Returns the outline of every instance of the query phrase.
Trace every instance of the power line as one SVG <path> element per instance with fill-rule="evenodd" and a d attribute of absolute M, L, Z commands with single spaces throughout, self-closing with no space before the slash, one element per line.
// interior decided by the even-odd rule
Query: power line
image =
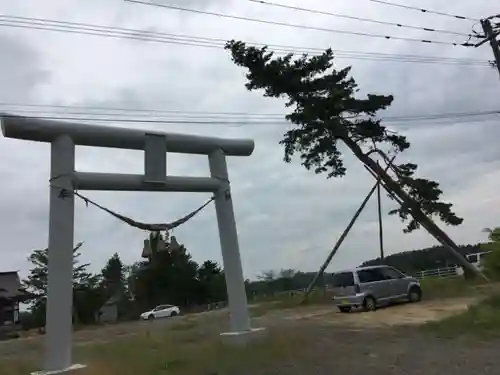
<path fill-rule="evenodd" d="M 392 116 L 383 118 L 383 120 L 388 120 L 396 122 L 418 121 L 427 120 L 452 119 L 482 116 L 500 115 L 500 110 L 488 110 L 484 111 L 468 112 L 455 113 L 451 113 L 431 114 L 425 115 L 403 116 Z"/>
<path fill-rule="evenodd" d="M 270 6 L 293 10 L 311 13 L 331 16 L 341 18 L 349 19 L 358 21 L 367 22 L 383 25 L 392 26 L 403 28 L 426 31 L 460 36 L 471 37 L 475 37 L 474 35 L 461 32 L 425 27 L 421 26 L 409 25 L 393 22 L 384 21 L 368 18 L 336 13 L 307 8 L 293 6 L 271 2 L 260 0 L 248 0 L 248 1 L 265 5 Z"/>
<path fill-rule="evenodd" d="M 115 122 L 130 123 L 143 123 L 166 124 L 190 124 L 197 125 L 195 124 L 229 125 L 252 124 L 283 124 L 287 122 L 284 120 L 279 121 L 275 119 L 273 120 L 265 120 L 265 119 L 257 121 L 238 120 L 233 121 L 219 120 L 194 120 L 190 119 L 182 120 L 160 119 L 150 119 L 146 118 L 138 119 L 122 117 L 123 118 L 106 118 L 102 117 L 98 118 L 90 117 L 68 116 L 56 116 L 49 114 L 42 116 L 22 116 L 28 118 L 42 120 L 54 120 L 77 121 Z M 10 117 L 17 117 L 20 115 L 6 114 L 1 114 L 1 116 L 9 118 Z"/>
<path fill-rule="evenodd" d="M 188 45 L 192 41 L 196 43 L 200 43 L 207 42 L 207 47 L 219 47 L 209 44 L 215 41 L 221 43 L 226 41 L 222 39 L 207 38 L 154 32 L 144 31 L 146 30 L 129 29 L 72 22 L 67 22 L 44 19 L 31 18 L 5 15 L 0 15 L 0 22 L 4 22 L 0 26 L 13 27 L 65 32 L 70 33 L 113 37 L 146 41 L 169 42 L 174 44 L 180 42 Z"/>
<path fill-rule="evenodd" d="M 50 116 L 59 115 L 65 116 L 69 115 L 88 116 L 124 116 L 128 117 L 133 116 L 139 116 L 139 118 L 153 119 L 159 122 L 183 119 L 183 121 L 200 119 L 205 120 L 209 119 L 214 120 L 235 120 L 240 121 L 240 119 L 248 120 L 249 118 L 256 121 L 283 120 L 286 114 L 264 116 L 257 114 L 235 115 L 214 115 L 209 113 L 205 114 L 199 113 L 173 113 L 166 115 L 167 114 L 147 113 L 135 113 L 137 112 L 128 113 L 124 112 L 120 113 L 113 112 L 109 113 L 103 112 L 74 111 L 72 110 L 58 111 L 23 109 L 3 109 L 7 112 L 12 112 L 21 113 L 26 116 L 39 115 L 46 115 Z"/>
<path fill-rule="evenodd" d="M 218 112 L 196 111 L 172 110 L 153 108 L 144 108 L 136 109 L 120 107 L 95 106 L 75 105 L 54 105 L 46 104 L 28 103 L 30 104 L 14 103 L 0 102 L 0 106 L 15 107 L 42 108 L 75 109 L 79 110 L 84 109 L 95 111 L 104 111 L 135 112 L 144 113 L 147 115 L 154 113 L 163 113 L 183 115 L 187 114 L 200 115 L 217 115 L 240 116 L 283 116 L 286 114 L 278 113 L 260 113 L 238 112 Z"/>
<path fill-rule="evenodd" d="M 19 111 L 35 113 L 39 112 L 46 113 L 51 111 L 40 109 L 31 110 L 33 108 L 53 108 L 79 111 L 83 109 L 100 111 L 105 113 L 73 112 L 74 111 L 56 112 L 52 111 L 51 113 L 67 114 L 69 113 L 74 114 L 97 115 L 114 116 L 116 111 L 124 112 L 128 116 L 135 112 L 139 112 L 141 116 L 149 116 L 160 117 L 155 113 L 163 113 L 186 116 L 194 115 L 206 117 L 209 116 L 246 116 L 244 117 L 263 116 L 269 118 L 278 116 L 283 118 L 286 114 L 284 113 L 266 113 L 244 112 L 222 112 L 200 111 L 171 110 L 167 109 L 149 108 L 134 109 L 122 107 L 90 106 L 80 105 L 57 105 L 33 103 L 14 103 L 0 102 L 0 107 L 24 107 L 29 109 L 21 109 Z M 450 118 L 456 118 L 476 116 L 495 115 L 500 114 L 500 109 L 488 110 L 462 112 L 452 112 L 432 114 L 406 115 L 389 116 L 381 117 L 385 120 L 404 121 Z"/>
<path fill-rule="evenodd" d="M 196 9 L 186 8 L 171 5 L 154 3 L 138 0 L 123 0 L 126 2 L 158 7 L 181 11 L 189 12 L 198 14 L 209 15 L 225 18 L 254 22 L 264 24 L 268 24 L 303 29 L 350 35 L 384 39 L 389 40 L 397 40 L 409 42 L 414 42 L 430 44 L 434 44 L 458 46 L 470 47 L 474 45 L 467 43 L 461 43 L 441 41 L 404 37 L 370 33 L 333 29 L 311 26 L 275 21 L 266 20 L 242 16 L 231 15 L 229 14 L 205 11 Z"/>
<path fill-rule="evenodd" d="M 226 43 L 224 39 L 165 33 L 147 31 L 73 22 L 67 22 L 36 18 L 0 15 L 0 26 L 21 28 L 50 31 L 115 38 L 127 39 L 190 46 L 216 48 L 223 49 Z M 339 50 L 333 50 L 337 58 L 348 58 L 362 60 L 388 61 L 418 63 L 430 63 L 490 67 L 490 63 L 484 60 L 417 55 L 404 55 L 370 52 Z M 296 53 L 321 54 L 325 50 L 318 48 L 268 44 L 267 46 L 273 48 L 273 51 L 279 54 Z M 249 46 L 263 47 L 267 44 L 247 42 Z"/>
<path fill-rule="evenodd" d="M 80 113 L 80 116 L 74 116 L 78 113 L 72 112 L 58 112 L 40 111 L 37 116 L 32 116 L 30 111 L 27 116 L 23 110 L 17 110 L 15 114 L 0 114 L 5 117 L 23 116 L 28 118 L 50 120 L 81 121 L 110 122 L 135 123 L 170 124 L 215 125 L 281 125 L 290 123 L 281 115 L 282 119 L 274 117 L 268 118 L 255 118 L 251 120 L 245 120 L 233 119 L 226 117 L 217 118 L 215 117 L 200 117 L 196 119 L 190 118 L 179 119 L 161 118 L 157 115 L 153 116 L 147 113 L 141 115 L 141 118 L 132 118 L 133 114 L 121 114 L 120 117 L 111 117 L 116 115 L 116 113 Z M 402 124 L 407 123 L 437 121 L 450 120 L 454 123 L 481 122 L 499 120 L 500 110 L 489 110 L 485 111 L 454 113 L 448 113 L 421 115 L 405 116 L 388 116 L 379 118 L 384 123 L 395 123 Z M 480 119 L 470 119 L 470 118 L 484 117 Z M 92 117 L 94 116 L 107 116 L 105 117 Z M 81 114 L 87 116 L 82 118 Z"/>
<path fill-rule="evenodd" d="M 480 21 L 479 19 L 447 13 L 439 11 L 431 10 L 412 6 L 390 2 L 382 0 L 367 0 L 372 2 L 405 9 L 418 11 L 423 13 L 434 14 L 453 18 L 463 20 L 476 21 Z"/>

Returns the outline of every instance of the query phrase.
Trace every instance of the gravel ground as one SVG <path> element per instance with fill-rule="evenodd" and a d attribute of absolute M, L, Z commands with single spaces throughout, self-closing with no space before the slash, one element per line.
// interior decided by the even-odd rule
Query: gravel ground
<path fill-rule="evenodd" d="M 500 342 L 482 342 L 462 339 L 456 340 L 443 340 L 424 334 L 414 327 L 396 328 L 374 328 L 366 330 L 353 330 L 315 324 L 304 324 L 294 327 L 294 335 L 309 338 L 310 345 L 303 347 L 300 357 L 260 369 L 258 373 L 264 375 L 292 374 L 323 375 L 340 374 L 359 375 L 441 375 L 445 374 L 464 375 L 474 374 L 481 375 L 498 374 L 498 354 L 500 347 Z"/>
<path fill-rule="evenodd" d="M 373 313 L 359 313 L 343 314 L 335 312 L 331 307 L 313 307 L 271 312 L 264 316 L 253 320 L 253 326 L 267 327 L 267 335 L 274 337 L 284 337 L 290 341 L 297 341 L 293 356 L 269 364 L 242 368 L 237 373 L 243 375 L 330 375 L 335 374 L 362 375 L 442 375 L 450 373 L 456 375 L 481 375 L 498 374 L 498 355 L 500 348 L 500 340 L 484 342 L 478 339 L 464 338 L 451 340 L 440 339 L 422 331 L 418 323 L 440 318 L 466 308 L 472 300 L 457 299 L 437 302 L 433 301 L 397 306 L 379 310 Z M 96 342 L 115 340 L 149 330 L 167 329 L 175 320 L 166 320 L 151 322 L 135 323 L 77 332 L 75 336 L 75 345 L 87 345 Z M 39 351 L 41 341 L 39 337 L 34 339 L 18 340 L 7 343 L 0 343 L 0 357 L 11 357 Z M 222 312 L 214 315 L 202 314 L 195 318 L 202 321 L 206 319 L 214 336 L 227 325 L 227 315 Z M 180 317 L 179 319 L 194 319 L 191 317 Z"/>
<path fill-rule="evenodd" d="M 423 331 L 420 324 L 455 314 L 467 308 L 476 299 L 466 298 L 459 298 L 439 301 L 425 301 L 418 304 L 406 304 L 380 309 L 372 313 L 364 312 L 345 314 L 335 312 L 330 308 L 309 308 L 288 313 L 276 312 L 262 318 L 259 323 L 272 326 L 270 334 L 293 334 L 300 346 L 302 341 L 308 343 L 301 348 L 300 359 L 292 359 L 285 362 L 273 364 L 270 368 L 260 369 L 259 374 L 265 375 L 284 374 L 308 374 L 321 375 L 325 374 L 374 375 L 442 375 L 446 374 L 463 375 L 481 375 L 498 374 L 498 355 L 500 348 L 500 340 L 484 342 L 478 339 L 467 338 L 449 339 L 441 339 Z"/>

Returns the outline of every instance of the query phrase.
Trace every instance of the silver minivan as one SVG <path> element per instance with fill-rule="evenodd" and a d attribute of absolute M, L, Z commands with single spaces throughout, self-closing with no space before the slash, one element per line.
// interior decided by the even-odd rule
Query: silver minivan
<path fill-rule="evenodd" d="M 333 300 L 335 304 L 341 312 L 350 312 L 353 307 L 362 307 L 368 311 L 374 311 L 378 306 L 388 304 L 402 300 L 408 300 L 412 302 L 420 301 L 422 297 L 422 291 L 418 279 L 404 275 L 402 272 L 393 267 L 387 266 L 371 266 L 342 271 L 333 274 Z"/>

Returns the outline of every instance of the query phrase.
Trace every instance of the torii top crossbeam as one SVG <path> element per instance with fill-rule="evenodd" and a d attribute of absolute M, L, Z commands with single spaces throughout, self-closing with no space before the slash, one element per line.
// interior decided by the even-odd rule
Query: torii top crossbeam
<path fill-rule="evenodd" d="M 2 132 L 5 137 L 19 139 L 43 142 L 52 142 L 62 135 L 67 135 L 71 137 L 75 145 L 140 150 L 144 149 L 146 135 L 157 135 L 165 137 L 167 153 L 179 153 L 208 155 L 219 148 L 228 156 L 250 156 L 254 149 L 254 141 L 250 139 L 225 139 L 221 138 L 143 130 L 106 126 L 96 126 L 78 123 L 70 123 L 4 114 L 0 114 Z"/>

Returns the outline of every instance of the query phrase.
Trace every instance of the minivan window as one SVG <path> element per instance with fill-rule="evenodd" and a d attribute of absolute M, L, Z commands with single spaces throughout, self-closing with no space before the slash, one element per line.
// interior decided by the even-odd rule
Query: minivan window
<path fill-rule="evenodd" d="M 373 282 L 385 280 L 385 277 L 381 271 L 377 268 L 372 268 L 374 269 L 367 269 L 358 271 L 358 276 L 361 283 L 364 283 Z"/>
<path fill-rule="evenodd" d="M 333 274 L 333 279 L 332 281 L 333 287 L 340 287 L 353 286 L 354 284 L 354 277 L 352 272 L 341 272 L 343 273 L 339 273 Z"/>
<path fill-rule="evenodd" d="M 386 279 L 400 279 L 404 277 L 404 275 L 398 271 L 392 268 L 388 267 L 386 268 L 382 268 L 381 270 Z"/>

